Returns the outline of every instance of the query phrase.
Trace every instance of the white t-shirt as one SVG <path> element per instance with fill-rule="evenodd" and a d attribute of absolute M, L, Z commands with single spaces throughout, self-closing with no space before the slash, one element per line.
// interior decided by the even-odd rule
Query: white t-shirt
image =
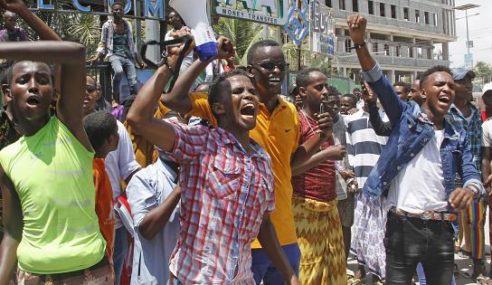
<path fill-rule="evenodd" d="M 115 151 L 110 152 L 105 159 L 106 171 L 109 177 L 113 192 L 113 200 L 116 200 L 121 194 L 122 189 L 121 188 L 120 181 L 125 179 L 136 170 L 140 168 L 139 164 L 136 160 L 131 139 L 125 127 L 121 122 L 117 121 L 119 141 L 118 145 Z M 116 221 L 115 228 L 121 227 L 121 224 L 117 216 Z"/>
<path fill-rule="evenodd" d="M 446 211 L 447 205 L 445 189 L 443 184 L 444 180 L 440 151 L 440 147 L 444 138 L 444 130 L 435 130 L 435 135 L 413 159 L 405 166 L 401 170 L 391 183 L 388 198 L 388 203 L 390 207 L 394 207 L 410 213 L 419 214 L 428 211 L 437 211 L 439 212 Z"/>
<path fill-rule="evenodd" d="M 483 147 L 491 147 L 492 145 L 492 119 L 488 119 L 490 120 L 486 120 L 482 125 L 483 134 L 482 137 L 482 143 Z"/>

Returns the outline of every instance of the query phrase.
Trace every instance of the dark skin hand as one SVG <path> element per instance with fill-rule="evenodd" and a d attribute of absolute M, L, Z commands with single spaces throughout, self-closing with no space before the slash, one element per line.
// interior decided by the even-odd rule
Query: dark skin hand
<path fill-rule="evenodd" d="M 451 194 L 448 200 L 452 207 L 456 209 L 461 210 L 465 209 L 470 206 L 475 196 L 474 192 L 466 188 L 456 188 Z"/>

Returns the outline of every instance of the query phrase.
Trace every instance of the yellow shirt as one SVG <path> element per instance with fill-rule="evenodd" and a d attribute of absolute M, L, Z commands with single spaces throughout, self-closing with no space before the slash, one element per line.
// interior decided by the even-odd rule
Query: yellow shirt
<path fill-rule="evenodd" d="M 136 135 L 133 133 L 131 128 L 125 120 L 124 124 L 130 136 L 133 145 L 134 153 L 135 151 L 136 160 L 143 168 L 153 163 L 157 160 L 158 156 L 158 152 L 154 145 L 152 144 L 143 137 L 139 135 Z M 154 114 L 154 118 L 160 119 L 164 118 L 166 114 L 170 112 L 170 109 L 163 104 L 159 101 L 157 109 Z"/>
<path fill-rule="evenodd" d="M 291 158 L 298 146 L 299 136 L 299 123 L 295 106 L 279 97 L 279 103 L 271 115 L 264 104 L 260 104 L 260 109 L 257 118 L 256 126 L 250 133 L 250 137 L 266 150 L 267 153 L 271 156 L 274 176 L 275 190 L 275 210 L 271 215 L 271 219 L 275 228 L 280 244 L 285 245 L 292 244 L 297 242 L 294 222 L 292 210 L 292 199 L 293 189 L 291 183 Z M 212 125 L 217 126 L 217 122 L 211 110 L 205 93 L 191 93 L 192 107 L 192 111 L 187 115 L 198 116 L 208 120 Z M 260 243 L 256 239 L 251 246 L 254 248 L 261 248 Z"/>

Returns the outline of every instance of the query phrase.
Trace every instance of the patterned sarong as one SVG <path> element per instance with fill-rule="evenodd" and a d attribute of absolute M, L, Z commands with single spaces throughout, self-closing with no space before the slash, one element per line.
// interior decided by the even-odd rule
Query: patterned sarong
<path fill-rule="evenodd" d="M 342 229 L 337 208 L 337 201 L 332 201 L 327 203 L 309 199 L 293 197 L 293 210 L 298 242 L 301 252 L 300 270 L 299 277 L 302 285 L 328 285 L 347 284 L 346 269 L 346 263 Z"/>

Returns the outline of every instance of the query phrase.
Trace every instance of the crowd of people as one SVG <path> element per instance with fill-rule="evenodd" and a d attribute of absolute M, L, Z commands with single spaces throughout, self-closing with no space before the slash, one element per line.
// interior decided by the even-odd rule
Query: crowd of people
<path fill-rule="evenodd" d="M 356 14 L 346 20 L 362 72 L 362 87 L 345 96 L 328 84 L 328 75 L 316 68 L 300 69 L 287 97 L 280 94 L 288 66 L 280 43 L 269 39 L 256 42 L 247 50 L 247 66 L 233 66 L 234 42 L 222 36 L 217 37 L 218 56 L 203 62 L 180 44 L 167 48 L 162 64 L 139 90 L 135 83 L 135 63 L 144 66 L 134 48 L 131 26 L 123 17 L 124 3 L 116 1 L 111 7 L 114 18 L 104 23 L 97 58 L 109 61 L 114 71 L 113 98 L 127 102 L 120 114 L 101 95 L 101 87 L 95 78 L 87 75 L 85 47 L 77 43 L 64 41 L 19 0 L 0 0 L 6 29 L 0 31 L 0 58 L 6 61 L 2 74 L 3 108 L 0 119 L 0 185 L 2 196 L 2 239 L 0 247 L 0 284 L 362 284 L 369 274 L 375 284 L 454 284 L 455 252 L 469 255 L 474 264 L 472 278 L 486 284 L 484 229 L 486 206 L 490 204 L 492 125 L 492 89 L 483 94 L 485 109 L 482 113 L 472 101 L 473 71 L 433 65 L 411 84 L 389 81 L 370 53 L 365 40 L 367 20 Z M 166 39 L 180 37 L 191 33 L 174 10 L 170 15 L 172 27 Z M 29 42 L 24 31 L 15 25 L 18 16 L 37 33 L 40 40 Z M 119 81 L 127 75 L 131 98 L 120 99 Z M 347 275 L 347 259 L 352 253 L 359 265 L 353 275 Z M 208 69 L 213 81 L 196 81 Z M 177 66 L 179 55 L 185 56 L 184 66 Z M 229 62 L 226 68 L 214 68 L 223 61 Z M 165 88 L 175 79 L 172 89 Z"/>

